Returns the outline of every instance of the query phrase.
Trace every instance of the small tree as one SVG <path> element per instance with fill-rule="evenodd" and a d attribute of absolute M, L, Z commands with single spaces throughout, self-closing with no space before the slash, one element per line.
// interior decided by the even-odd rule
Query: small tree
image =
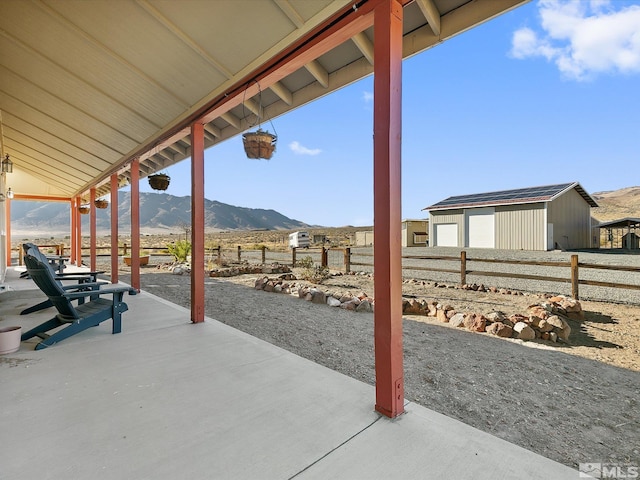
<path fill-rule="evenodd" d="M 186 240 L 179 240 L 174 243 L 167 244 L 167 249 L 170 254 L 174 256 L 175 260 L 178 262 L 186 262 L 188 257 L 191 252 L 191 243 Z"/>

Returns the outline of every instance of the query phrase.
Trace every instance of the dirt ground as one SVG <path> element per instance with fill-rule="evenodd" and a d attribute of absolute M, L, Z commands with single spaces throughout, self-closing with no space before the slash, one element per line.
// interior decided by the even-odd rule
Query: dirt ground
<path fill-rule="evenodd" d="M 640 419 L 638 402 L 640 398 L 640 307 L 581 301 L 587 316 L 583 322 L 570 321 L 572 332 L 569 345 L 498 338 L 451 327 L 428 317 L 405 316 L 404 327 L 405 398 L 574 468 L 585 462 L 613 462 L 640 465 Z M 328 367 L 370 384 L 375 384 L 373 349 L 373 315 L 313 304 L 290 295 L 264 292 L 252 288 L 258 275 L 245 275 L 224 279 L 206 278 L 206 315 Z M 509 295 L 475 292 L 417 284 L 404 284 L 402 294 L 449 304 L 459 311 L 525 313 L 527 306 L 542 299 L 536 295 Z M 142 288 L 185 307 L 189 306 L 189 276 L 175 275 L 151 267 L 143 269 Z M 373 294 L 373 281 L 369 276 L 343 275 L 326 280 L 320 288 L 331 291 Z M 128 282 L 127 271 L 122 270 L 121 279 Z"/>

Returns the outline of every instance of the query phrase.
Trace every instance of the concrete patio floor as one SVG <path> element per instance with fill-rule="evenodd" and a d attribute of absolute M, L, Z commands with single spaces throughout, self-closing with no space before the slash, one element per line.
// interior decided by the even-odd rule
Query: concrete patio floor
<path fill-rule="evenodd" d="M 0 479 L 213 479 L 538 479 L 579 479 L 579 472 L 413 403 L 406 401 L 406 413 L 393 421 L 374 412 L 374 388 L 208 318 L 203 324 L 191 325 L 189 311 L 145 292 L 135 296 L 124 296 L 130 310 L 123 315 L 123 333 L 111 336 L 109 321 L 44 350 L 34 351 L 35 340 L 23 342 L 18 352 L 0 356 Z M 43 297 L 30 280 L 18 279 L 19 268 L 9 269 L 6 283 L 14 290 L 0 294 L 0 327 L 21 325 L 25 330 L 55 315 L 53 308 L 22 317 L 18 312 Z"/>

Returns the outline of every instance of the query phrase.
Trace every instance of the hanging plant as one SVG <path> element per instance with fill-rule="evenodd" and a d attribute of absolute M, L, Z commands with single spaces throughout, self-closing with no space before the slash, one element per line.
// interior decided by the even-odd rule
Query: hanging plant
<path fill-rule="evenodd" d="M 259 129 L 256 131 L 243 134 L 243 142 L 246 155 L 250 159 L 270 159 L 272 156 L 276 146 L 277 136 L 266 131 Z"/>
<path fill-rule="evenodd" d="M 258 130 L 253 132 L 248 132 L 243 135 L 243 144 L 246 155 L 250 159 L 258 159 L 262 158 L 267 160 L 271 158 L 276 148 L 277 136 L 261 129 L 260 123 L 261 119 L 259 114 L 256 113 Z M 258 85 L 258 112 L 263 113 L 262 103 L 260 84 L 256 81 Z M 243 101 L 243 108 L 244 110 L 245 101 Z M 274 130 L 273 123 L 269 120 Z M 255 122 L 254 124 L 249 126 L 255 126 Z"/>
<path fill-rule="evenodd" d="M 170 183 L 170 178 L 167 174 L 159 173 L 160 174 L 155 174 L 148 176 L 149 185 L 150 185 L 152 189 L 162 191 L 167 190 Z"/>
<path fill-rule="evenodd" d="M 95 207 L 101 209 L 105 209 L 108 207 L 109 203 L 107 200 L 103 199 L 97 199 L 94 201 Z"/>
<path fill-rule="evenodd" d="M 90 207 L 87 205 L 83 205 L 79 207 L 79 212 L 82 214 L 88 214 L 90 211 Z"/>

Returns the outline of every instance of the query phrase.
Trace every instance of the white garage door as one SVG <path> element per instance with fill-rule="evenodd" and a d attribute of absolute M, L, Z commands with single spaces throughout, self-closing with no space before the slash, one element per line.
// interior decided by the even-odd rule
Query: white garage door
<path fill-rule="evenodd" d="M 467 222 L 467 237 L 468 239 L 467 246 L 471 248 L 495 248 L 495 232 L 494 209 L 492 206 L 487 208 L 483 208 L 471 210 L 466 212 Z"/>
<path fill-rule="evenodd" d="M 458 247 L 458 228 L 457 224 L 435 224 L 436 232 L 436 246 L 447 246 Z"/>

